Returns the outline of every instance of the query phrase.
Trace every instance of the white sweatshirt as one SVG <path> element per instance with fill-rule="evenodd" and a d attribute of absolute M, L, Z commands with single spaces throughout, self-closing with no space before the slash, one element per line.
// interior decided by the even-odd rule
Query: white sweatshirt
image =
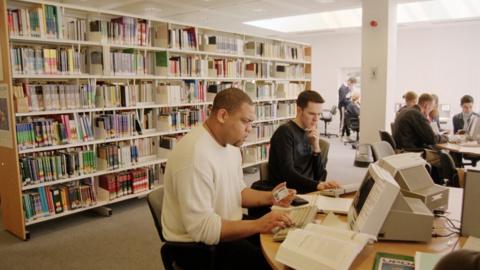
<path fill-rule="evenodd" d="M 203 126 L 198 126 L 180 140 L 169 156 L 164 179 L 164 196 L 161 220 L 165 239 L 169 241 L 188 242 L 202 242 L 208 244 L 216 244 L 220 241 L 221 227 L 221 220 L 242 220 L 241 192 L 246 186 L 243 180 L 243 173 L 241 165 L 241 156 L 239 148 L 229 145 L 224 147 L 217 143 Z"/>

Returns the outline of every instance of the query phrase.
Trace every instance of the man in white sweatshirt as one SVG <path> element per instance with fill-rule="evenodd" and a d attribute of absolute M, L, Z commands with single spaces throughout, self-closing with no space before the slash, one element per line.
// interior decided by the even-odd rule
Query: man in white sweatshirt
<path fill-rule="evenodd" d="M 256 220 L 242 220 L 242 208 L 276 204 L 288 207 L 295 194 L 295 190 L 289 190 L 289 196 L 275 203 L 272 192 L 254 190 L 245 186 L 243 179 L 241 152 L 238 147 L 242 145 L 252 128 L 252 123 L 255 118 L 255 110 L 252 100 L 241 89 L 231 88 L 222 91 L 215 96 L 210 116 L 203 125 L 195 128 L 180 140 L 169 157 L 164 179 L 165 193 L 161 220 L 165 239 L 169 241 L 186 242 L 201 242 L 211 245 L 216 245 L 216 263 L 219 269 L 270 269 L 259 248 L 258 233 L 270 233 L 276 227 L 284 228 L 292 223 L 287 214 L 279 212 L 271 212 Z M 203 269 L 193 257 L 188 259 L 182 253 L 181 268 Z M 275 190 L 286 183 L 281 183 Z"/>

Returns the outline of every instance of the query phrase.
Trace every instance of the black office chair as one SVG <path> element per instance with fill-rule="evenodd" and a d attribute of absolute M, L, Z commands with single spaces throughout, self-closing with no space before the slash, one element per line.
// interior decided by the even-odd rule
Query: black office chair
<path fill-rule="evenodd" d="M 273 185 L 269 180 L 268 163 L 263 163 L 259 165 L 260 176 L 260 180 L 256 181 L 257 182 L 252 183 L 251 188 L 255 190 L 265 191 L 269 191 L 273 190 L 274 186 Z M 261 217 L 269 212 L 270 212 L 270 207 L 265 206 L 262 206 L 258 207 L 252 207 L 248 208 L 248 216 L 255 219 Z"/>
<path fill-rule="evenodd" d="M 379 130 L 380 139 L 383 141 L 385 141 L 391 145 L 394 150 L 398 150 L 396 143 L 392 135 L 386 131 L 382 130 Z"/>
<path fill-rule="evenodd" d="M 430 150 L 435 152 L 435 154 L 439 156 L 440 162 L 437 166 L 432 166 L 431 175 L 435 183 L 442 185 L 450 186 L 455 187 L 459 187 L 459 179 L 458 172 L 456 168 L 454 160 L 446 150 Z"/>
<path fill-rule="evenodd" d="M 338 137 L 338 134 L 330 133 L 327 130 L 328 123 L 332 122 L 333 119 L 337 112 L 337 106 L 335 105 L 333 105 L 330 110 L 327 110 L 321 113 L 321 115 L 320 120 L 324 122 L 324 133 L 321 133 L 319 134 L 327 137 L 330 138 L 330 136 L 334 136 Z"/>
<path fill-rule="evenodd" d="M 373 154 L 373 160 L 376 161 L 388 156 L 394 155 L 396 154 L 394 150 L 390 144 L 384 141 L 380 141 L 372 144 L 371 147 Z"/>
<path fill-rule="evenodd" d="M 354 132 L 356 132 L 356 136 L 355 140 L 349 140 L 344 142 L 344 146 L 345 145 L 348 143 L 350 143 L 351 144 L 353 149 L 357 149 L 358 145 L 359 137 L 359 127 L 360 129 L 359 122 L 359 117 L 350 115 L 346 111 L 345 116 L 346 121 L 347 125 L 347 129 L 348 128 Z"/>
<path fill-rule="evenodd" d="M 162 231 L 161 216 L 164 191 L 162 187 L 148 194 L 147 200 L 154 222 L 158 234 L 162 242 L 164 242 L 161 248 L 161 255 L 165 270 L 174 270 L 178 266 L 184 269 L 215 269 L 215 245 L 207 245 L 203 243 L 185 242 L 176 242 L 166 241 L 163 236 Z M 192 266 L 192 262 L 196 262 L 194 266 Z"/>

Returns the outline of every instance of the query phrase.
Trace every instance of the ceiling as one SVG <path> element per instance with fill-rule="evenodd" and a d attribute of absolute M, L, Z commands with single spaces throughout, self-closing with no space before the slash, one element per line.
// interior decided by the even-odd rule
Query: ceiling
<path fill-rule="evenodd" d="M 78 5 L 105 10 L 112 10 L 144 16 L 155 17 L 161 19 L 217 29 L 250 34 L 274 37 L 293 39 L 300 38 L 306 34 L 310 35 L 314 33 L 285 34 L 269 30 L 243 24 L 243 22 L 255 20 L 298 15 L 361 7 L 361 0 L 175 0 L 83 0 L 56 0 L 65 3 Z M 400 3 L 418 1 L 425 1 L 423 0 L 398 0 Z"/>

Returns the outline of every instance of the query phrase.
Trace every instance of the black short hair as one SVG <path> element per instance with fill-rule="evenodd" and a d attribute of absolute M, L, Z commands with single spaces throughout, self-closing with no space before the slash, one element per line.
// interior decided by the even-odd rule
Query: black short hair
<path fill-rule="evenodd" d="M 318 92 L 310 90 L 304 90 L 306 91 L 302 91 L 299 95 L 296 102 L 297 106 L 303 109 L 307 107 L 308 106 L 308 102 L 311 102 L 323 104 L 324 103 L 324 99 L 322 97 Z"/>
<path fill-rule="evenodd" d="M 212 107 L 211 112 L 214 113 L 221 109 L 225 109 L 228 113 L 232 113 L 239 109 L 244 103 L 251 105 L 253 105 L 253 102 L 249 96 L 245 92 L 240 89 L 236 88 L 229 88 L 219 92 L 215 97 L 213 103 Z"/>
<path fill-rule="evenodd" d="M 468 95 L 464 95 L 461 99 L 461 105 L 463 105 L 465 103 L 474 103 L 474 100 L 472 96 Z"/>

